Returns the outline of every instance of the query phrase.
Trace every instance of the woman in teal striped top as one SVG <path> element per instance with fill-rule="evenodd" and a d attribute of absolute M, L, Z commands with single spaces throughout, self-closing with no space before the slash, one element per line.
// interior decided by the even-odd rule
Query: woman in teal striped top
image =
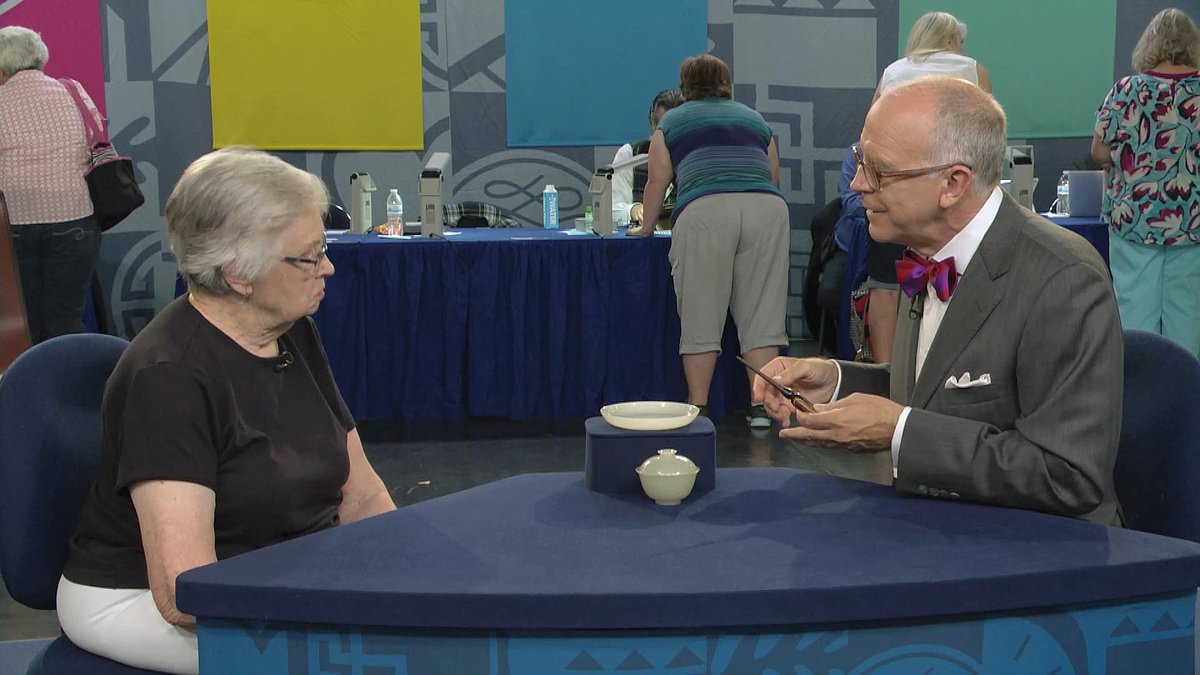
<path fill-rule="evenodd" d="M 705 408 L 718 355 L 726 314 L 731 313 L 737 326 L 742 355 L 752 366 L 761 367 L 779 354 L 779 348 L 787 343 L 785 327 L 789 239 L 788 207 L 779 189 L 778 153 L 771 131 L 759 113 L 733 100 L 729 66 L 715 56 L 704 54 L 685 59 L 679 71 L 684 104 L 664 115 L 651 139 L 642 225 L 629 231 L 633 235 L 650 236 L 658 219 L 667 186 L 674 180 L 678 199 L 671 219 L 674 225 L 670 257 L 681 325 L 680 349 L 690 402 Z M 748 418 L 752 427 L 767 428 L 771 422 L 760 402 L 752 401 Z"/>

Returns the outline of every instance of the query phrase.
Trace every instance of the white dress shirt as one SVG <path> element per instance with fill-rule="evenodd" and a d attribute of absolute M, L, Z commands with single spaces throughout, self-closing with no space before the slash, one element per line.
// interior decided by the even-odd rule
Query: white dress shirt
<path fill-rule="evenodd" d="M 955 235 L 946 245 L 933 256 L 934 260 L 940 261 L 954 256 L 957 274 L 960 279 L 964 275 L 980 244 L 993 222 L 1002 202 L 1002 193 L 997 186 L 981 208 L 962 230 Z M 953 297 L 946 301 L 939 300 L 931 285 L 927 290 L 918 332 L 914 381 L 918 379 L 932 343 Z M 891 439 L 891 448 L 894 478 L 897 470 L 900 445 L 906 423 L 912 406 L 904 406 Z M 894 354 L 894 358 L 904 356 Z"/>

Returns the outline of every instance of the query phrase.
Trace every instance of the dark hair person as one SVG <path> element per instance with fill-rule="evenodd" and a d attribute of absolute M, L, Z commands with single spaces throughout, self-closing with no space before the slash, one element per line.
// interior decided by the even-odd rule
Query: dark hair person
<path fill-rule="evenodd" d="M 728 65 L 715 56 L 703 54 L 685 59 L 680 68 L 680 90 L 686 102 L 665 115 L 651 138 L 643 224 L 629 233 L 646 237 L 654 231 L 668 184 L 674 181 L 677 192 L 670 259 L 681 324 L 680 350 L 690 403 L 706 407 L 727 313 L 733 314 L 743 358 L 752 366 L 760 367 L 779 355 L 779 348 L 788 343 L 785 326 L 789 242 L 790 234 L 788 207 L 779 189 L 779 156 L 771 130 L 758 112 L 732 100 L 733 81 Z M 748 420 L 753 428 L 770 427 L 770 420 L 760 402 L 752 401 Z"/>

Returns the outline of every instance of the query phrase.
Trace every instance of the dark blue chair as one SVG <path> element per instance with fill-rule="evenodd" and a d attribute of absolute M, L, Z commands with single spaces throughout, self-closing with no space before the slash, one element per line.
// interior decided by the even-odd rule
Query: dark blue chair
<path fill-rule="evenodd" d="M 77 524 L 81 506 L 101 462 L 101 402 L 107 379 L 129 343 L 121 338 L 100 334 L 76 334 L 52 338 L 22 353 L 0 379 L 0 574 L 12 598 L 33 609 L 54 610 L 58 581 L 66 561 L 68 540 Z M 132 675 L 152 672 L 123 665 L 79 649 L 64 636 L 51 643 L 32 663 L 28 675 L 60 675 L 85 673 L 99 675 Z"/>
<path fill-rule="evenodd" d="M 1200 359 L 1177 344 L 1157 334 L 1128 329 L 1125 333 L 1124 387 L 1122 429 L 1114 477 L 1118 496 L 1123 508 L 1127 526 L 1133 529 L 1200 542 L 1200 418 L 1194 410 L 1200 398 Z"/>

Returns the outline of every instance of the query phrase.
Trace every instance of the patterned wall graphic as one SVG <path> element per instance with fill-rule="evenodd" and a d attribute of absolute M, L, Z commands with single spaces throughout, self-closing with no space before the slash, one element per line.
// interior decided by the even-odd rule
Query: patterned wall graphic
<path fill-rule="evenodd" d="M 651 675 L 738 675 L 768 673 L 871 675 L 1010 675 L 1015 672 L 1078 675 L 1105 673 L 1180 673 L 1192 671 L 1195 624 L 1195 595 L 1136 603 L 958 621 L 806 630 L 792 633 L 621 635 L 603 632 L 546 636 L 499 633 L 483 637 L 455 636 L 433 631 L 426 634 L 389 634 L 386 629 L 367 627 L 324 627 L 218 621 L 201 625 L 201 667 L 230 675 L 330 675 L 338 673 L 371 673 L 375 675 L 418 675 L 452 672 L 492 675 L 574 675 L 612 673 Z"/>
<path fill-rule="evenodd" d="M 811 218 L 820 207 L 837 197 L 837 183 L 844 149 L 857 139 L 874 91 L 877 69 L 891 61 L 882 55 L 894 53 L 896 2 L 779 0 L 743 0 L 733 3 L 731 16 L 716 18 L 710 4 L 710 37 L 716 43 L 713 52 L 731 62 L 735 76 L 735 98 L 763 114 L 778 138 L 781 169 L 781 187 L 790 207 L 792 231 L 788 334 L 795 336 L 803 334 L 800 294 L 812 244 L 808 229 Z M 775 46 L 764 51 L 763 44 Z"/>
<path fill-rule="evenodd" d="M 842 149 L 857 137 L 878 74 L 897 52 L 899 0 L 708 0 L 708 49 L 734 66 L 737 98 L 761 111 L 779 137 L 784 191 L 790 204 L 793 233 L 793 293 L 798 293 L 810 246 L 808 222 L 819 207 L 832 198 Z M 446 187 L 454 200 L 490 201 L 526 224 L 540 223 L 540 192 L 545 183 L 558 185 L 564 220 L 580 213 L 582 193 L 595 166 L 610 161 L 617 147 L 508 149 L 507 144 L 504 0 L 421 0 L 424 152 L 279 152 L 288 161 L 322 176 L 339 204 L 348 201 L 350 173 L 368 170 L 381 190 L 397 187 L 412 211 L 416 204 L 417 175 L 429 153 L 443 150 L 453 154 Z M 210 62 L 205 1 L 155 2 L 151 0 L 100 0 L 111 134 L 118 148 L 134 157 L 148 204 L 104 238 L 100 271 L 115 332 L 130 337 L 175 294 L 175 268 L 163 236 L 162 207 L 173 184 L 190 161 L 211 148 Z M 1086 139 L 1037 141 L 1038 175 L 1053 176 L 1087 154 Z M 1118 30 L 1117 61 L 1123 65 L 1144 21 L 1171 0 L 1120 0 L 1117 26 L 1136 21 L 1137 30 Z M 0 24 L 10 19 L 6 14 L 50 0 L 0 0 Z M 797 294 L 789 303 L 789 332 L 801 335 Z M 1042 180 L 1046 196 L 1053 191 L 1053 180 Z M 330 101 L 338 100 L 337 86 L 326 91 Z"/>

